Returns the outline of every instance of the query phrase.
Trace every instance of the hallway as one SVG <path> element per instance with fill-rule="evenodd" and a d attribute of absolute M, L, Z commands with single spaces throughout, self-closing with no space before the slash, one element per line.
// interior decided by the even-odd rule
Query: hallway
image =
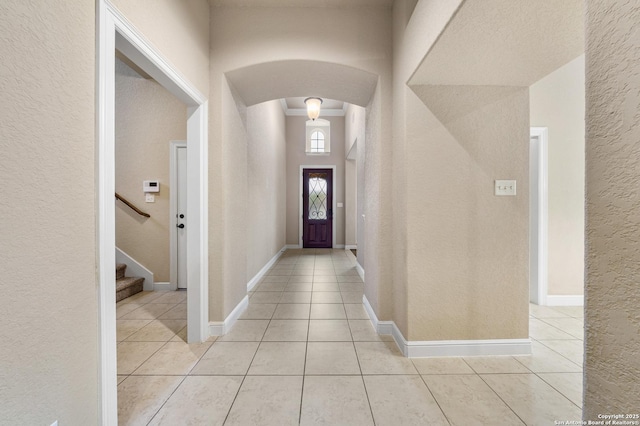
<path fill-rule="evenodd" d="M 410 359 L 402 357 L 391 337 L 376 335 L 362 305 L 363 284 L 355 269 L 355 259 L 345 250 L 307 250 L 287 250 L 250 295 L 249 307 L 227 335 L 194 346 L 184 343 L 186 328 L 186 293 L 142 293 L 118 304 L 118 374 L 119 424 L 124 425 L 164 424 L 243 425 L 327 424 L 331 425 L 552 424 L 554 420 L 578 420 L 581 416 L 582 382 L 582 307 L 553 308 L 531 305 L 530 327 L 534 353 L 530 356 Z"/>

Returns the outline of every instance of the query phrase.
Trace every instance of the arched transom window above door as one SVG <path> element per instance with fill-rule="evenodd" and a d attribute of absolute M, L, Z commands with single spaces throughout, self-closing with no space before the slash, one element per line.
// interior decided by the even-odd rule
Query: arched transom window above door
<path fill-rule="evenodd" d="M 330 124 L 329 120 L 317 119 L 315 120 L 308 120 L 306 123 L 306 155 L 328 155 L 330 152 Z"/>

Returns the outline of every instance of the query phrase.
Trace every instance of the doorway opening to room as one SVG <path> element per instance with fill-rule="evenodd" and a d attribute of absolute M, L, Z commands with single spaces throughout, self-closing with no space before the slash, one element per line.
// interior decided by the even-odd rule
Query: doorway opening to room
<path fill-rule="evenodd" d="M 142 291 L 173 291 L 180 287 L 186 289 L 186 252 L 187 192 L 186 169 L 187 106 L 123 54 L 116 50 L 115 113 L 115 191 L 123 198 L 116 203 L 116 261 L 124 272 L 125 277 L 117 280 L 118 300 L 121 305 L 134 301 L 139 304 Z M 145 282 L 132 287 L 126 287 L 134 284 L 129 277 L 140 277 Z M 127 313 L 126 319 L 135 319 L 135 314 Z M 184 299 L 183 295 L 172 300 Z"/>
<path fill-rule="evenodd" d="M 537 305 L 558 306 L 583 306 L 584 296 L 584 233 L 585 131 L 584 122 L 585 100 L 585 55 L 581 54 L 569 62 L 554 70 L 529 87 L 530 120 L 530 302 Z"/>
<path fill-rule="evenodd" d="M 101 412 L 101 424 L 116 424 L 118 416 L 117 385 L 115 278 L 116 249 L 115 202 L 116 161 L 115 156 L 115 124 L 116 120 L 115 99 L 115 50 L 120 52 L 186 106 L 186 139 L 190 148 L 187 154 L 187 182 L 189 189 L 187 200 L 190 224 L 186 229 L 188 240 L 187 277 L 190 290 L 187 295 L 187 341 L 200 342 L 208 337 L 208 260 L 207 219 L 208 215 L 207 174 L 207 99 L 195 87 L 173 68 L 167 60 L 147 42 L 139 32 L 108 1 L 99 1 L 97 8 L 98 17 L 97 129 L 96 161 L 97 165 L 97 251 L 99 278 L 99 341 Z"/>
<path fill-rule="evenodd" d="M 548 231 L 548 155 L 547 128 L 532 127 L 530 137 L 530 266 L 529 270 L 530 278 L 530 302 L 544 306 L 547 302 L 548 249 L 547 245 Z"/>

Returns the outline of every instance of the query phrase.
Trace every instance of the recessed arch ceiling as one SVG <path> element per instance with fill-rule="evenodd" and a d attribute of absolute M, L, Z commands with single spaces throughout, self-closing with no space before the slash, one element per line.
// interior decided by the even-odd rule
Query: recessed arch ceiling
<path fill-rule="evenodd" d="M 291 98 L 287 98 L 281 99 L 281 104 L 286 116 L 307 116 L 307 110 L 304 101 L 307 97 L 295 97 Z M 323 102 L 321 106 L 321 111 L 320 116 L 328 117 L 329 116 L 344 116 L 347 108 L 348 104 L 342 101 L 338 100 L 323 98 Z"/>
<path fill-rule="evenodd" d="M 393 0 L 210 0 L 210 4 L 214 7 L 305 7 L 309 8 L 332 7 L 385 7 L 390 8 L 393 4 Z"/>
<path fill-rule="evenodd" d="M 318 61 L 302 60 L 289 60 L 257 64 L 232 71 L 226 73 L 226 77 L 248 106 L 275 99 L 315 96 L 325 99 L 334 99 L 364 107 L 368 105 L 377 85 L 378 76 L 363 70 L 339 64 Z"/>
<path fill-rule="evenodd" d="M 410 80 L 410 85 L 470 85 L 529 86 L 577 57 L 584 52 L 584 21 L 583 0 L 466 0 L 427 54 Z"/>
<path fill-rule="evenodd" d="M 306 109 L 306 105 L 304 101 L 307 97 L 296 97 L 292 98 L 286 98 L 288 108 L 293 109 Z M 325 98 L 323 98 L 323 102 L 321 106 L 322 109 L 342 109 L 344 105 L 343 101 Z"/>

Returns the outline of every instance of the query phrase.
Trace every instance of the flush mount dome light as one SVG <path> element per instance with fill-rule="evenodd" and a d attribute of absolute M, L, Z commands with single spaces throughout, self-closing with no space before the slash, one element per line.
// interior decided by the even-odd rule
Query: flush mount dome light
<path fill-rule="evenodd" d="M 304 101 L 307 107 L 307 113 L 310 120 L 315 120 L 319 117 L 320 113 L 320 107 L 323 101 L 320 97 L 307 97 Z"/>

